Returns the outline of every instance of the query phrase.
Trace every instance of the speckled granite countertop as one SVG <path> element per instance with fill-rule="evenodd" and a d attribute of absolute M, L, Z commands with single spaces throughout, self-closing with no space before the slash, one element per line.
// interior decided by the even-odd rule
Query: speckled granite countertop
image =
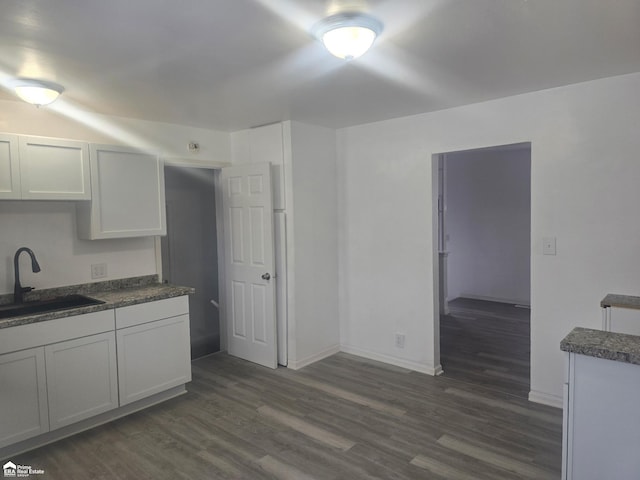
<path fill-rule="evenodd" d="M 191 294 L 195 292 L 195 288 L 158 283 L 157 275 L 145 276 L 116 280 L 32 291 L 25 295 L 25 302 L 45 300 L 67 295 L 76 294 L 84 295 L 104 302 L 104 303 L 42 313 L 23 315 L 23 316 L 0 319 L 0 329 L 88 313 L 169 298 Z M 11 303 L 14 295 L 0 295 L 0 305 Z"/>
<path fill-rule="evenodd" d="M 603 308 L 609 307 L 613 307 L 633 309 L 640 309 L 640 297 L 636 296 L 625 295 L 617 294 L 607 294 L 601 302 L 600 305 Z"/>
<path fill-rule="evenodd" d="M 563 351 L 569 352 L 627 363 L 640 365 L 640 336 L 576 327 L 562 340 L 560 346 Z"/>

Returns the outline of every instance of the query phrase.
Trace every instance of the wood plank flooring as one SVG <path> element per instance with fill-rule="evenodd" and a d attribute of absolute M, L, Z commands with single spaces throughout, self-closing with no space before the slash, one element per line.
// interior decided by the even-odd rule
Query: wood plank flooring
<path fill-rule="evenodd" d="M 449 302 L 450 315 L 442 315 L 440 319 L 441 341 L 441 361 L 446 377 L 483 386 L 527 399 L 530 389 L 530 310 L 503 303 L 463 298 L 458 298 Z"/>
<path fill-rule="evenodd" d="M 288 480 L 329 479 L 467 480 L 560 479 L 561 435 L 561 410 L 534 404 L 504 392 L 445 377 L 430 376 L 341 353 L 297 371 L 286 369 L 270 370 L 220 353 L 193 362 L 193 382 L 187 386 L 190 393 L 117 421 L 13 458 L 13 462 L 46 470 L 44 475 L 31 478 L 68 480 L 105 479 L 141 480 L 148 479 L 284 479 Z"/>

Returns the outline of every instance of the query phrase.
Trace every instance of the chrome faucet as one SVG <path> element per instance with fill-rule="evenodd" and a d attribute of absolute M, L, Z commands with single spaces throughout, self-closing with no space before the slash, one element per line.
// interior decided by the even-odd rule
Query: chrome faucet
<path fill-rule="evenodd" d="M 32 250 L 26 247 L 21 247 L 16 252 L 14 256 L 14 276 L 15 280 L 14 289 L 14 303 L 19 304 L 23 303 L 23 294 L 34 289 L 31 287 L 22 287 L 20 283 L 19 270 L 19 257 L 22 252 L 26 252 L 31 256 L 32 270 L 35 273 L 40 272 L 41 269 Z"/>

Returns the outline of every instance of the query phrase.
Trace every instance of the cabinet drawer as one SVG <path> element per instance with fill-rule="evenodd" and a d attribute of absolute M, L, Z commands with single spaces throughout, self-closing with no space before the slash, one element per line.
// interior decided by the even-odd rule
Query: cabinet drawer
<path fill-rule="evenodd" d="M 181 296 L 119 308 L 116 309 L 116 329 L 129 327 L 161 319 L 187 314 L 189 310 L 188 296 Z"/>
<path fill-rule="evenodd" d="M 78 315 L 2 329 L 0 336 L 0 354 L 46 345 L 72 339 L 114 330 L 114 310 L 105 310 L 86 314 Z"/>

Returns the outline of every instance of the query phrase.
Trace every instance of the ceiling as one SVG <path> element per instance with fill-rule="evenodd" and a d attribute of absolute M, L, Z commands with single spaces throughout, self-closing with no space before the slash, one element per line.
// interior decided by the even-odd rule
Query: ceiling
<path fill-rule="evenodd" d="M 0 85 L 19 75 L 60 82 L 67 89 L 58 102 L 84 111 L 230 131 L 291 119 L 336 128 L 420 113 L 604 77 L 640 71 L 640 0 L 367 0 L 285 0 L 3 0 L 0 21 Z M 342 9 L 364 9 L 382 21 L 385 29 L 371 51 L 350 63 L 333 57 L 308 33 L 316 20 Z M 0 99 L 11 100 L 17 98 L 8 90 L 0 88 Z"/>

